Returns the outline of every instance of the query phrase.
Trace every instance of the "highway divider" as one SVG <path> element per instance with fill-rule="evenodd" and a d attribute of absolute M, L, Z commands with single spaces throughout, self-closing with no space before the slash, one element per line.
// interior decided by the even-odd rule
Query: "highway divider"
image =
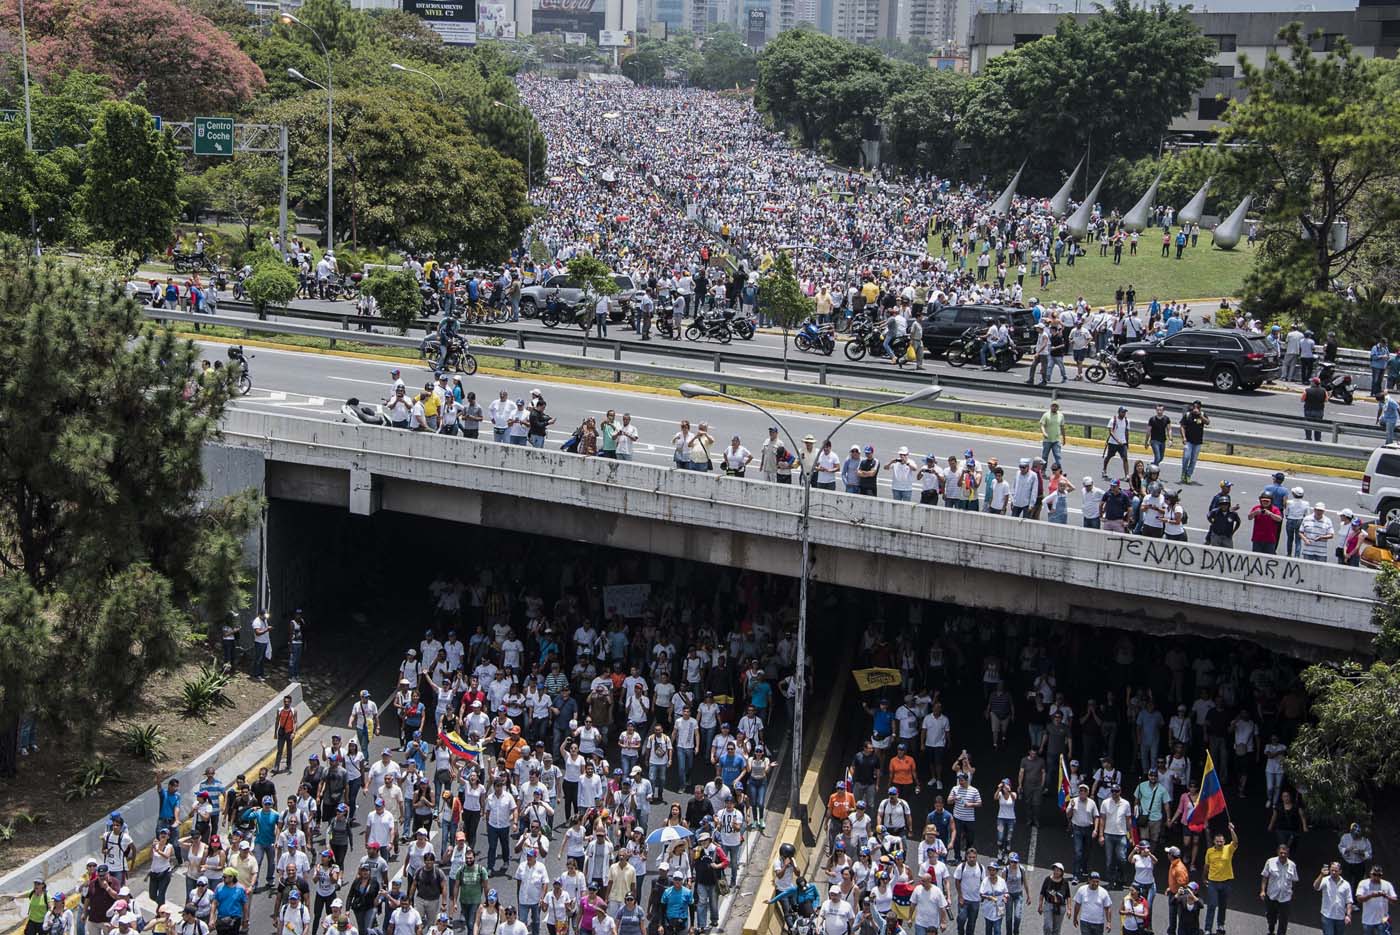
<path fill-rule="evenodd" d="M 623 360 L 621 342 L 613 342 L 611 359 L 501 346 L 477 349 L 486 355 L 514 360 L 517 370 L 526 362 L 554 364 L 563 367 L 610 371 L 614 382 L 620 383 L 625 372 L 681 381 L 706 380 L 727 392 L 733 387 L 828 398 L 837 409 L 844 401 L 864 404 L 889 400 L 897 396 L 885 391 L 820 383 L 798 382 L 720 371 L 721 355 L 715 353 L 715 370 L 711 375 L 686 367 Z M 1335 458 L 1363 467 L 1373 449 L 1371 444 L 1353 445 L 1283 436 L 1284 426 L 1268 424 L 1255 412 L 1250 419 L 1276 430 L 1267 435 L 1212 429 L 1208 440 L 1225 446 L 1227 455 L 1234 455 L 1237 448 Z M 247 333 L 294 335 L 329 340 L 347 340 L 344 331 L 284 322 L 265 322 L 239 317 L 199 315 L 146 308 L 147 318 L 192 326 L 209 325 L 241 329 Z M 936 399 L 912 404 L 923 409 L 951 412 L 955 423 L 967 416 L 979 416 L 1036 422 L 1043 413 L 1043 409 L 965 400 Z M 403 335 L 356 333 L 353 340 L 363 344 L 417 350 L 421 340 Z M 1065 424 L 1079 428 L 1086 439 L 1092 430 L 1103 426 L 1101 417 L 1068 412 Z M 928 385 L 936 380 L 946 385 L 945 374 L 905 373 L 916 380 L 910 387 Z"/>

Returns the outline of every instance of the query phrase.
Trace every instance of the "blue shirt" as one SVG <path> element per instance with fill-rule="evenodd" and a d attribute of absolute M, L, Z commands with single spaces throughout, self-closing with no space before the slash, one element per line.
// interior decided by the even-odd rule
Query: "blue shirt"
<path fill-rule="evenodd" d="M 213 896 L 218 908 L 217 916 L 224 917 L 242 918 L 246 902 L 247 893 L 241 886 L 222 883 L 214 891 Z"/>
<path fill-rule="evenodd" d="M 255 843 L 261 846 L 273 846 L 280 815 L 275 810 L 270 809 L 259 809 L 255 814 L 256 827 L 255 838 Z"/>
<path fill-rule="evenodd" d="M 1167 320 L 1166 329 L 1168 336 L 1178 333 L 1184 327 L 1184 322 L 1182 318 L 1178 316 L 1173 316 Z"/>
<path fill-rule="evenodd" d="M 688 919 L 689 915 L 688 907 L 694 902 L 692 891 L 682 886 L 678 887 L 673 885 L 665 890 L 661 896 L 661 900 L 666 910 L 666 918 L 679 919 Z"/>
<path fill-rule="evenodd" d="M 181 793 L 177 791 L 172 792 L 165 789 L 159 789 L 160 802 L 159 817 L 163 822 L 173 820 L 175 811 L 179 807 L 181 800 Z"/>
<path fill-rule="evenodd" d="M 933 824 L 938 832 L 939 839 L 945 843 L 949 841 L 952 818 L 951 812 L 946 810 L 940 811 L 930 811 L 926 817 L 926 824 Z"/>
<path fill-rule="evenodd" d="M 209 793 L 209 800 L 212 807 L 215 812 L 220 812 L 222 799 L 225 791 L 225 787 L 223 783 L 216 778 L 212 780 L 207 779 L 201 782 L 195 791 L 205 791 Z"/>
<path fill-rule="evenodd" d="M 718 762 L 721 773 L 721 778 L 725 785 L 733 786 L 734 781 L 746 766 L 746 759 L 741 755 L 736 753 L 731 756 L 727 754 L 719 757 Z"/>
<path fill-rule="evenodd" d="M 876 736 L 881 737 L 889 736 L 892 732 L 893 720 L 893 713 L 882 710 L 876 710 L 873 716 L 873 731 Z"/>
<path fill-rule="evenodd" d="M 750 700 L 753 705 L 758 711 L 762 712 L 768 707 L 772 691 L 772 685 L 764 680 L 756 684 L 752 691 Z"/>
<path fill-rule="evenodd" d="M 1276 482 L 1265 487 L 1262 492 L 1270 498 L 1273 504 L 1282 512 L 1286 499 L 1289 495 L 1289 489 Z"/>

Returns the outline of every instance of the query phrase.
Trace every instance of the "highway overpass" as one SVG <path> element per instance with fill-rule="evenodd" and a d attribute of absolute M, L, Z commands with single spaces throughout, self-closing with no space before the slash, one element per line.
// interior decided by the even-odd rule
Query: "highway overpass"
<path fill-rule="evenodd" d="M 813 495 L 813 580 L 960 605 L 1160 633 L 1243 636 L 1300 654 L 1365 651 L 1370 641 L 1374 575 L 1366 570 L 916 505 L 882 498 L 820 493 Z M 225 418 L 223 439 L 205 452 L 211 494 L 258 486 L 272 502 L 272 521 L 261 537 L 263 548 L 278 534 L 274 514 L 279 500 L 323 505 L 364 516 L 383 511 L 506 529 L 784 575 L 797 575 L 801 489 L 637 463 L 585 458 L 561 452 L 234 409 Z M 285 561 L 270 561 L 259 551 L 264 596 L 283 590 L 273 578 L 290 572 Z"/>

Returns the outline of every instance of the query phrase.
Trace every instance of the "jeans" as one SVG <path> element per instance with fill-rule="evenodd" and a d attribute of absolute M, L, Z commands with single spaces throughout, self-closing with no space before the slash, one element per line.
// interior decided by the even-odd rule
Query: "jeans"
<path fill-rule="evenodd" d="M 1194 472 L 1201 445 L 1193 443 L 1187 442 L 1183 445 L 1182 464 L 1182 476 L 1189 479 Z"/>
<path fill-rule="evenodd" d="M 976 935 L 976 923 L 980 909 L 980 902 L 968 902 L 959 904 L 957 915 L 957 929 L 958 935 Z"/>
<path fill-rule="evenodd" d="M 493 426 L 492 430 L 493 434 L 493 441 L 500 443 L 506 440 L 507 429 L 503 428 L 497 428 Z"/>
<path fill-rule="evenodd" d="M 296 679 L 299 674 L 299 667 L 304 643 L 299 641 L 290 643 L 289 653 L 288 670 L 288 674 L 290 678 Z"/>
<path fill-rule="evenodd" d="M 1299 532 L 1301 520 L 1287 519 L 1285 523 L 1285 555 L 1292 557 L 1300 557 L 1302 544 Z"/>
<path fill-rule="evenodd" d="M 1150 440 L 1149 443 L 1152 453 L 1152 464 L 1159 465 L 1165 456 L 1166 442 L 1157 440 Z"/>
<path fill-rule="evenodd" d="M 1059 935 L 1064 917 L 1064 906 L 1052 906 L 1047 904 L 1042 915 L 1042 935 Z"/>
<path fill-rule="evenodd" d="M 1002 918 L 996 919 L 984 919 L 984 925 L 985 935 L 1002 935 Z"/>
<path fill-rule="evenodd" d="M 691 750 L 678 748 L 676 752 L 678 779 L 678 788 L 684 790 L 686 786 L 687 780 L 691 772 L 695 753 Z M 657 787 L 659 792 L 661 787 Z"/>
<path fill-rule="evenodd" d="M 498 844 L 500 846 L 502 858 L 508 866 L 510 859 L 510 827 L 494 827 L 488 823 L 487 828 L 488 849 L 487 864 L 488 871 L 496 865 L 496 856 Z"/>
<path fill-rule="evenodd" d="M 292 758 L 293 734 L 280 729 L 277 730 L 276 748 L 273 767 L 275 773 L 281 760 L 284 748 L 286 752 L 287 769 L 290 773 L 292 766 Z"/>
<path fill-rule="evenodd" d="M 1320 920 L 1320 924 L 1323 935 L 1343 935 L 1345 928 L 1345 923 L 1343 919 L 1331 919 L 1324 916 Z"/>
<path fill-rule="evenodd" d="M 1057 368 L 1061 376 L 1061 382 L 1066 382 L 1068 378 L 1065 370 L 1063 354 L 1057 355 L 1052 354 L 1049 358 L 1049 367 L 1045 374 L 1047 381 L 1051 375 Z"/>
<path fill-rule="evenodd" d="M 968 847 L 975 847 L 974 832 L 974 822 L 960 819 L 954 819 L 956 830 L 956 855 L 959 860 Z"/>
<path fill-rule="evenodd" d="M 742 847 L 742 843 L 733 845 L 722 845 L 729 859 L 730 883 L 731 889 L 737 884 L 737 871 L 739 867 Z"/>
<path fill-rule="evenodd" d="M 172 879 L 173 869 L 168 869 L 159 873 L 153 872 L 148 874 L 148 895 L 157 906 L 165 902 L 166 892 Z"/>
<path fill-rule="evenodd" d="M 1082 921 L 1080 923 L 1080 935 L 1104 935 L 1104 931 L 1105 927 L 1103 923 L 1093 923 Z"/>
<path fill-rule="evenodd" d="M 893 499 L 897 501 L 912 502 L 912 490 L 899 490 L 897 489 L 892 491 Z"/>
<path fill-rule="evenodd" d="M 1072 839 L 1074 854 L 1074 862 L 1073 875 L 1077 877 L 1086 877 L 1088 873 L 1088 847 L 1091 836 L 1091 827 L 1074 825 L 1072 829 Z"/>
<path fill-rule="evenodd" d="M 1371 390 L 1370 394 L 1373 398 L 1377 396 L 1383 384 L 1384 371 L 1383 367 L 1378 369 L 1373 367 L 1371 370 Z"/>
<path fill-rule="evenodd" d="M 665 781 L 667 770 L 667 764 L 649 764 L 648 777 L 656 794 L 660 794 L 665 787 Z"/>
<path fill-rule="evenodd" d="M 1266 919 L 1269 935 L 1286 935 L 1287 931 L 1291 906 L 1291 901 L 1281 902 L 1270 898 L 1266 900 Z M 1371 928 L 1364 925 L 1363 929 Z M 1366 935 L 1372 935 L 1368 931 Z"/>
<path fill-rule="evenodd" d="M 997 818 L 997 836 L 996 841 L 999 852 L 1005 850 L 1010 850 L 1014 833 L 1016 823 L 1015 819 L 1009 819 Z"/>
<path fill-rule="evenodd" d="M 1019 935 L 1024 908 L 1023 904 L 1025 897 L 1023 892 L 1009 893 L 1005 914 L 1007 935 Z"/>
<path fill-rule="evenodd" d="M 1224 929 L 1231 884 L 1230 880 L 1220 882 L 1206 882 L 1206 905 L 1203 932 L 1212 932 L 1212 922 L 1217 926 L 1219 931 Z"/>
<path fill-rule="evenodd" d="M 544 435 L 534 435 L 532 434 L 527 436 L 527 439 L 529 446 L 539 449 L 544 448 L 546 439 Z"/>
<path fill-rule="evenodd" d="M 480 903 L 470 903 L 465 901 L 460 904 L 462 917 L 466 921 L 462 929 L 466 935 L 474 935 L 476 922 L 475 916 Z M 360 928 L 361 933 L 368 931 L 365 928 Z"/>
<path fill-rule="evenodd" d="M 766 799 L 766 781 L 755 781 L 751 777 L 748 781 L 748 791 L 754 820 L 761 821 L 763 816 L 763 810 Z"/>
<path fill-rule="evenodd" d="M 1048 464 L 1056 466 L 1061 466 L 1061 453 L 1062 445 L 1060 441 L 1042 440 L 1042 459 Z M 1053 462 L 1051 459 L 1053 454 Z"/>
<path fill-rule="evenodd" d="M 717 887 L 713 884 L 697 884 L 695 888 L 696 924 L 701 931 L 706 930 L 710 925 L 718 922 L 718 907 Z"/>
<path fill-rule="evenodd" d="M 855 484 L 844 484 L 844 492 L 848 494 L 859 494 L 860 490 L 859 485 Z"/>
<path fill-rule="evenodd" d="M 1117 884 L 1122 882 L 1124 866 L 1126 862 L 1127 842 L 1127 835 L 1103 834 L 1105 854 L 1105 881 Z"/>
<path fill-rule="evenodd" d="M 265 867 L 265 877 L 269 886 L 273 881 L 275 862 L 274 849 L 272 845 L 263 845 L 255 843 L 253 847 L 254 858 L 260 868 Z"/>
<path fill-rule="evenodd" d="M 519 918 L 527 924 L 530 935 L 538 935 L 540 918 L 540 907 L 539 903 L 531 904 L 522 903 L 519 907 Z"/>

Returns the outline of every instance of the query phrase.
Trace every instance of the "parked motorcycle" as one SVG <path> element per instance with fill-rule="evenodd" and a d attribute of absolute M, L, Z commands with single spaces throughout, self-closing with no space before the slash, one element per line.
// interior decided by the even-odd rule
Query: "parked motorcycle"
<path fill-rule="evenodd" d="M 188 252 L 176 250 L 171 253 L 171 261 L 176 272 L 188 274 L 202 271 L 215 272 L 217 267 L 213 260 L 207 256 L 205 252 Z"/>
<path fill-rule="evenodd" d="M 684 334 L 687 340 L 697 341 L 703 338 L 717 341 L 722 344 L 728 344 L 732 340 L 733 332 L 729 322 L 723 315 L 711 312 L 702 312 L 685 330 Z"/>
<path fill-rule="evenodd" d="M 1322 386 L 1327 393 L 1330 400 L 1349 405 L 1353 403 L 1355 395 L 1355 385 L 1352 375 L 1339 373 L 1333 363 L 1323 363 L 1318 373 L 1318 377 Z"/>
<path fill-rule="evenodd" d="M 248 359 L 241 345 L 229 347 L 227 353 L 229 360 L 229 368 L 234 369 L 237 374 L 235 385 L 237 394 L 244 397 L 252 390 L 252 383 L 249 370 Z"/>
<path fill-rule="evenodd" d="M 964 331 L 961 337 L 951 342 L 944 354 L 945 360 L 952 366 L 961 368 L 969 364 L 980 365 L 982 348 L 985 343 L 985 328 L 981 326 L 972 326 Z M 1014 343 L 1009 342 L 989 356 L 989 364 L 999 372 L 1008 371 L 1016 363 L 1018 353 Z"/>
<path fill-rule="evenodd" d="M 585 302 L 572 306 L 556 297 L 552 297 L 540 314 L 540 322 L 548 328 L 554 328 L 562 323 L 574 325 L 586 333 L 594 322 L 594 311 Z"/>
<path fill-rule="evenodd" d="M 727 313 L 730 328 L 734 336 L 742 340 L 752 340 L 756 331 L 754 321 L 747 316 Z"/>
<path fill-rule="evenodd" d="M 851 337 L 843 347 L 843 352 L 849 360 L 856 361 L 863 359 L 867 354 L 876 358 L 885 358 L 884 334 L 881 328 L 863 326 L 857 322 L 852 325 Z M 890 341 L 896 364 L 901 366 L 905 363 L 906 353 L 910 347 L 907 335 L 899 335 Z"/>
<path fill-rule="evenodd" d="M 1106 349 L 1098 352 L 1095 363 L 1088 365 L 1083 373 L 1090 382 L 1099 383 L 1111 375 L 1116 382 L 1120 382 L 1131 388 L 1135 388 L 1141 385 L 1145 378 L 1145 370 L 1140 358 L 1146 356 L 1144 351 L 1136 351 L 1133 359 L 1123 362 Z"/>
<path fill-rule="evenodd" d="M 822 325 L 812 318 L 808 318 L 793 336 L 794 346 L 800 351 L 820 353 L 829 356 L 833 353 L 835 346 L 834 328 L 829 325 Z"/>

